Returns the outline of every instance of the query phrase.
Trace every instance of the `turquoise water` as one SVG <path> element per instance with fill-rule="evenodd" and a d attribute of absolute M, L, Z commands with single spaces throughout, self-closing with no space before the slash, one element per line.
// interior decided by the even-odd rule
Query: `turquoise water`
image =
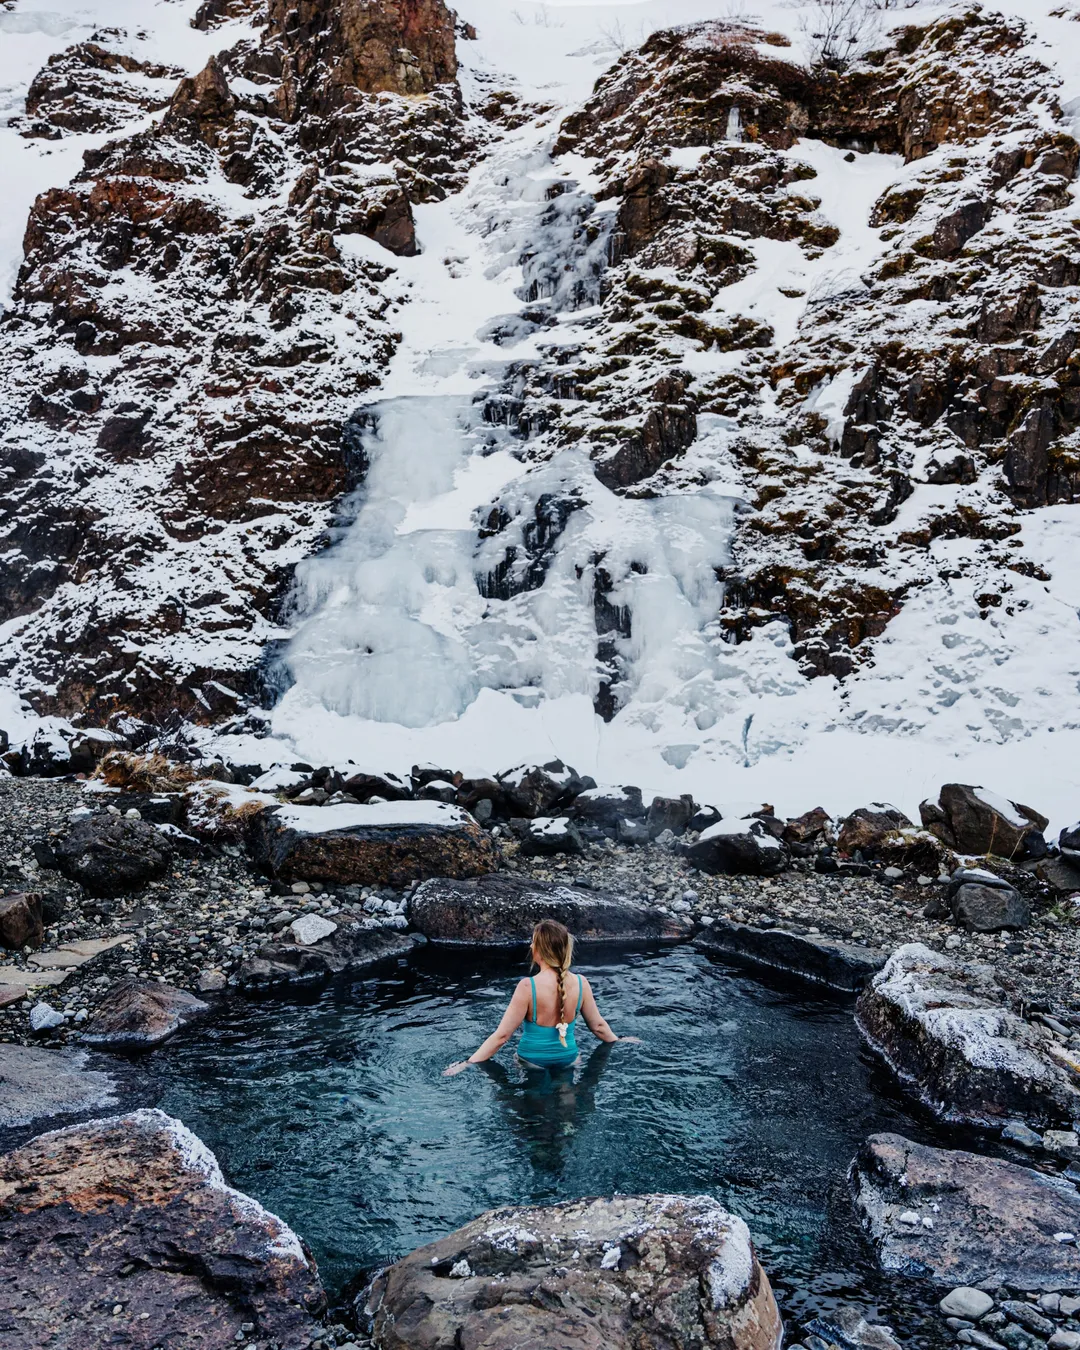
<path fill-rule="evenodd" d="M 602 1047 L 581 1027 L 582 1061 L 575 1073 L 554 1077 L 525 1073 L 508 1046 L 493 1065 L 444 1080 L 445 1064 L 468 1055 L 495 1026 L 522 966 L 427 950 L 375 978 L 334 986 L 302 999 L 231 1003 L 196 1037 L 179 1039 L 158 1053 L 155 1066 L 166 1085 L 161 1105 L 184 1120 L 216 1151 L 230 1180 L 287 1220 L 311 1245 L 331 1294 L 340 1295 L 360 1274 L 432 1240 L 491 1207 L 622 1191 L 710 1192 L 747 1220 L 791 1327 L 836 1301 L 858 1301 L 917 1339 L 938 1334 L 922 1290 L 876 1277 L 851 1215 L 844 1174 L 862 1138 L 883 1128 L 934 1141 L 928 1126 L 910 1114 L 860 1048 L 849 1003 L 755 980 L 684 946 L 673 951 L 587 952 L 579 967 L 592 982 L 601 1008 L 617 1032 L 642 1037 L 643 1045 Z"/>

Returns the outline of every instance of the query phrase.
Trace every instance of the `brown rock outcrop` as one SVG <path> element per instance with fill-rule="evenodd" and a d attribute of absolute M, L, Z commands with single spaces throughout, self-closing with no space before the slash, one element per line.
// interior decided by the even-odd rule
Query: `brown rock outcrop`
<path fill-rule="evenodd" d="M 366 1303 L 378 1350 L 416 1350 L 417 1346 L 455 1345 L 577 1347 L 586 1350 L 659 1350 L 672 1346 L 723 1346 L 731 1350 L 779 1350 L 783 1328 L 767 1277 L 759 1263 L 742 1220 L 725 1212 L 711 1197 L 648 1195 L 576 1201 L 544 1208 L 505 1208 L 490 1212 L 435 1243 L 422 1247 L 377 1276 Z"/>
<path fill-rule="evenodd" d="M 498 858 L 493 842 L 469 814 L 457 807 L 431 802 L 403 802 L 362 806 L 288 807 L 261 811 L 250 820 L 249 837 L 254 858 L 271 875 L 285 881 L 300 879 L 346 884 L 406 886 L 409 882 L 435 876 L 470 877 L 496 870 Z"/>
<path fill-rule="evenodd" d="M 131 979 L 120 981 L 110 987 L 104 999 L 98 1004 L 83 1031 L 83 1042 L 104 1049 L 150 1049 L 169 1038 L 190 1021 L 209 1011 L 209 1005 L 187 992 L 167 985 Z"/>
<path fill-rule="evenodd" d="M 213 1154 L 178 1121 L 157 1110 L 142 1110 L 39 1136 L 0 1160 L 0 1234 L 6 1257 L 0 1276 L 0 1308 L 8 1350 L 37 1350 L 46 1343 L 68 1350 L 93 1350 L 122 1336 L 131 1346 L 221 1346 L 234 1341 L 245 1323 L 254 1324 L 249 1336 L 294 1348 L 310 1343 L 326 1301 L 314 1263 L 293 1231 L 253 1200 L 226 1186 Z"/>
<path fill-rule="evenodd" d="M 1076 1248 L 1056 1240 L 1055 1234 L 1080 1230 L 1080 1195 L 1069 1182 L 1011 1163 L 965 1152 L 935 1149 L 890 1133 L 870 1136 L 852 1164 L 849 1178 L 856 1209 L 886 1271 L 930 1279 L 943 1286 L 1002 1285 L 1033 1292 L 1075 1289 L 1078 1270 Z"/>
<path fill-rule="evenodd" d="M 44 931 L 40 893 L 32 892 L 17 892 L 0 897 L 0 947 L 18 951 L 24 947 L 38 948 L 43 941 Z"/>

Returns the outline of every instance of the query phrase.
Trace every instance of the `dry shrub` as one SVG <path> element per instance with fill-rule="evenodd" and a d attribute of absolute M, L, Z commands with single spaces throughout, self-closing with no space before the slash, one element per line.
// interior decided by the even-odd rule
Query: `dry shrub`
<path fill-rule="evenodd" d="M 103 758 L 93 776 L 102 780 L 108 785 L 123 791 L 153 793 L 183 791 L 197 778 L 190 765 L 171 761 L 162 754 L 141 755 L 123 751 L 112 751 Z"/>

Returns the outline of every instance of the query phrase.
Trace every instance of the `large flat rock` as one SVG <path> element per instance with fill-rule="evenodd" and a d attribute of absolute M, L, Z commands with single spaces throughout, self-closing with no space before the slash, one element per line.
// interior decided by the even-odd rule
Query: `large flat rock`
<path fill-rule="evenodd" d="M 209 1005 L 186 991 L 150 981 L 125 979 L 112 986 L 95 1010 L 83 1033 L 85 1043 L 107 1049 L 130 1050 L 150 1049 L 172 1036 L 183 1026 L 209 1011 Z"/>
<path fill-rule="evenodd" d="M 106 1345 L 217 1350 L 232 1343 L 277 1341 L 284 1347 L 307 1346 L 318 1328 L 313 1319 L 326 1305 L 316 1268 L 294 1232 L 257 1202 L 227 1186 L 212 1153 L 178 1121 L 157 1110 L 144 1110 L 42 1135 L 0 1159 L 0 1243 L 6 1256 L 0 1268 L 0 1322 L 5 1350 L 97 1350 Z M 242 1336 L 243 1324 L 255 1326 Z"/>
<path fill-rule="evenodd" d="M 1055 1233 L 1080 1233 L 1080 1192 L 1067 1181 L 1014 1164 L 966 1152 L 931 1148 L 891 1133 L 869 1137 L 851 1166 L 849 1178 L 856 1209 L 885 1271 L 926 1277 L 947 1286 L 1004 1285 L 1023 1290 L 1052 1292 L 1080 1288 L 1080 1252 L 1075 1245 L 1056 1241 Z"/>
<path fill-rule="evenodd" d="M 462 878 L 494 871 L 498 861 L 494 843 L 469 813 L 455 806 L 437 802 L 415 801 L 361 805 L 287 806 L 260 811 L 251 818 L 248 837 L 256 862 L 276 878 L 286 881 L 315 879 L 324 883 L 404 886 L 413 881 L 438 876 Z"/>
<path fill-rule="evenodd" d="M 576 1201 L 547 1207 L 499 1208 L 389 1267 L 376 1278 L 366 1304 L 377 1350 L 414 1350 L 456 1346 L 492 1350 L 658 1350 L 662 1347 L 718 1346 L 728 1350 L 778 1350 L 783 1329 L 768 1279 L 757 1260 L 744 1221 L 725 1212 L 711 1197 L 648 1195 Z"/>
<path fill-rule="evenodd" d="M 90 1066 L 90 1056 L 84 1051 L 40 1048 L 0 1043 L 0 1132 L 46 1121 L 59 1122 L 54 1118 L 75 1116 L 116 1106 L 118 1099 L 118 1084 L 113 1074 Z"/>
<path fill-rule="evenodd" d="M 987 966 L 959 962 L 918 943 L 898 947 L 880 973 L 864 988 L 857 1005 L 856 1020 L 863 1035 L 909 1089 L 943 1118 L 993 1127 L 1015 1117 L 1039 1125 L 1065 1123 L 1080 1117 L 1080 1059 L 1045 1032 L 1015 1015 L 1006 1005 L 1006 995 Z"/>
<path fill-rule="evenodd" d="M 885 964 L 886 954 L 880 950 L 816 935 L 797 934 L 781 928 L 761 928 L 718 918 L 695 939 L 695 944 L 703 949 L 758 966 L 779 970 L 836 990 L 852 993 L 861 989 Z"/>
<path fill-rule="evenodd" d="M 255 956 L 245 961 L 237 972 L 236 983 L 247 990 L 295 984 L 314 983 L 342 973 L 359 971 L 385 960 L 406 956 L 413 950 L 417 939 L 389 928 L 366 928 L 357 920 L 336 915 L 337 925 L 332 933 L 316 942 L 307 944 L 285 939 L 264 944 Z"/>
<path fill-rule="evenodd" d="M 609 893 L 501 874 L 466 881 L 457 881 L 440 878 L 422 883 L 411 896 L 408 912 L 410 922 L 429 939 L 439 942 L 497 946 L 527 943 L 538 920 L 550 917 L 564 924 L 579 942 L 678 940 L 690 936 L 689 921 L 660 911 L 637 900 Z"/>

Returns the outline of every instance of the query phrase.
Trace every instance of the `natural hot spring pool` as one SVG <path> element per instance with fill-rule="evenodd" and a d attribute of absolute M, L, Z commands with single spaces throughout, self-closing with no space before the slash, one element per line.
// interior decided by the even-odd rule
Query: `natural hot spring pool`
<path fill-rule="evenodd" d="M 333 1295 L 360 1272 L 399 1256 L 492 1207 L 622 1191 L 710 1191 L 747 1220 L 777 1291 L 791 1335 L 805 1318 L 837 1301 L 858 1301 L 918 1344 L 947 1344 L 945 1325 L 929 1314 L 932 1290 L 876 1276 L 849 1209 L 844 1173 L 862 1138 L 877 1130 L 895 1130 L 933 1143 L 935 1132 L 892 1095 L 888 1079 L 861 1053 L 850 1004 L 777 981 L 759 981 L 684 947 L 636 952 L 585 949 L 580 963 L 616 1031 L 641 1036 L 644 1045 L 603 1048 L 584 1030 L 582 1063 L 573 1084 L 530 1088 L 507 1047 L 494 1069 L 442 1079 L 445 1064 L 469 1054 L 496 1024 L 522 962 L 423 949 L 406 965 L 299 999 L 231 1003 L 200 1035 L 177 1040 L 154 1057 L 165 1086 L 160 1105 L 186 1122 L 216 1151 L 230 1179 L 288 1221 L 307 1238 Z"/>

